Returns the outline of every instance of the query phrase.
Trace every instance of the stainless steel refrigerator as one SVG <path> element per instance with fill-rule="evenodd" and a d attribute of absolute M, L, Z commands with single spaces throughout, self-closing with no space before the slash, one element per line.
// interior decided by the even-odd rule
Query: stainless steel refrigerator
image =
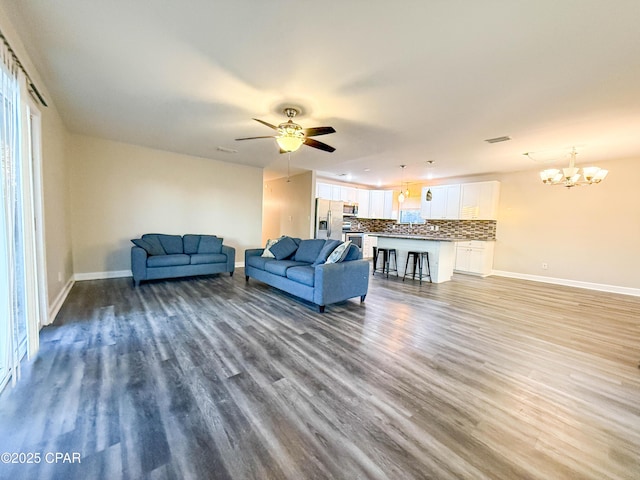
<path fill-rule="evenodd" d="M 320 239 L 331 239 L 342 240 L 343 208 L 344 202 L 340 201 L 334 201 L 323 199 L 316 199 L 315 230 L 315 238 Z"/>

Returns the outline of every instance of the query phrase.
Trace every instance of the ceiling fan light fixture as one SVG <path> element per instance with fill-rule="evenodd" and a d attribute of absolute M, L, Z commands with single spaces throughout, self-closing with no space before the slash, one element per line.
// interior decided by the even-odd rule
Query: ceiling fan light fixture
<path fill-rule="evenodd" d="M 287 152 L 293 152 L 299 149 L 302 144 L 304 140 L 303 136 L 292 135 L 284 135 L 276 137 L 276 141 L 282 151 Z"/>

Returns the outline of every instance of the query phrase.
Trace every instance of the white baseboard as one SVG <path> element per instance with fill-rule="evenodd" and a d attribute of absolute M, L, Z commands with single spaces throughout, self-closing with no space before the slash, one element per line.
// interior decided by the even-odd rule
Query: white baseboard
<path fill-rule="evenodd" d="M 503 271 L 495 270 L 491 274 L 498 276 L 554 284 L 600 291 L 635 296 L 640 296 L 640 289 L 634 288 L 580 281 L 542 276 Z"/>
<path fill-rule="evenodd" d="M 97 272 L 81 273 L 74 274 L 73 280 L 77 281 L 93 280 L 102 279 L 119 278 L 132 276 L 131 270 L 123 270 L 119 271 Z"/>
<path fill-rule="evenodd" d="M 73 279 L 75 281 L 95 280 L 102 279 L 119 278 L 132 276 L 132 270 L 121 270 L 119 271 L 98 272 L 80 273 L 74 274 Z M 236 262 L 235 265 L 236 268 L 240 268 L 244 267 L 244 262 Z"/>
<path fill-rule="evenodd" d="M 73 277 L 69 279 L 69 280 L 58 295 L 50 305 L 48 314 L 47 323 L 44 325 L 49 325 L 53 323 L 55 319 L 66 299 L 69 293 L 75 282 Z"/>

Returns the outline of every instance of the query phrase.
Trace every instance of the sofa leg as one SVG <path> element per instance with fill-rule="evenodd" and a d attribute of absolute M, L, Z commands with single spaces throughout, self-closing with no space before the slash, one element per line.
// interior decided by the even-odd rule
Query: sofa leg
<path fill-rule="evenodd" d="M 325 305 L 318 305 L 318 309 L 319 313 L 324 313 L 325 311 Z"/>
<path fill-rule="evenodd" d="M 134 286 L 134 287 L 138 287 L 140 284 L 140 280 L 133 280 Z"/>
<path fill-rule="evenodd" d="M 230 272 L 230 277 L 233 277 L 233 273 L 235 272 Z"/>
<path fill-rule="evenodd" d="M 362 295 L 360 298 L 360 302 L 363 303 L 364 303 L 366 296 L 367 295 Z"/>
<path fill-rule="evenodd" d="M 244 277 L 246 278 L 246 282 L 248 282 L 250 277 L 247 275 Z"/>

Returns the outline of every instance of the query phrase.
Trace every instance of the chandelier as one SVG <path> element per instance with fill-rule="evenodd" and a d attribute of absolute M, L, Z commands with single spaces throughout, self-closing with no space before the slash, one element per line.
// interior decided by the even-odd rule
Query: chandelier
<path fill-rule="evenodd" d="M 569 167 L 565 168 L 561 171 L 558 169 L 547 169 L 539 173 L 543 184 L 554 185 L 560 185 L 569 188 L 576 186 L 596 184 L 601 182 L 608 174 L 608 170 L 602 169 L 598 167 L 583 167 L 581 174 L 579 168 L 575 166 L 575 161 L 577 153 L 574 147 L 570 154 L 570 158 Z"/>

